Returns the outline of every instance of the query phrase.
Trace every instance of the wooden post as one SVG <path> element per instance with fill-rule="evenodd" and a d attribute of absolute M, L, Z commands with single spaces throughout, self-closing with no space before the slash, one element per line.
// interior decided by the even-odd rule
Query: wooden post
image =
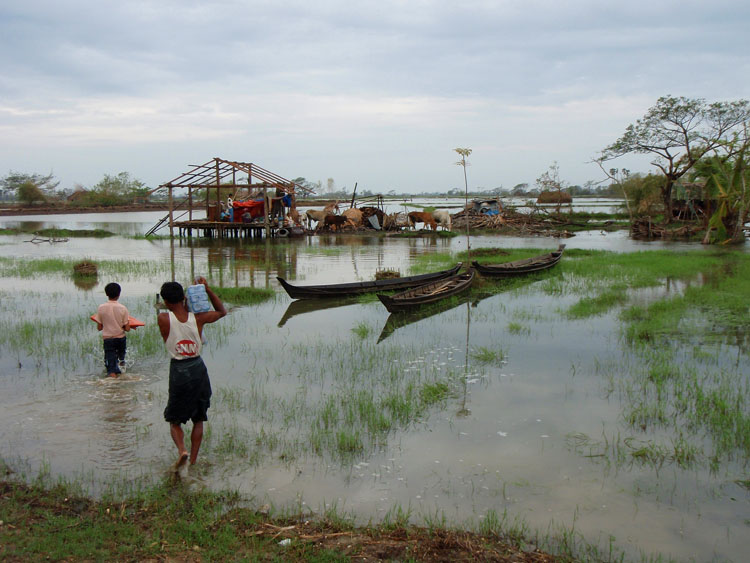
<path fill-rule="evenodd" d="M 192 208 L 193 204 L 192 197 L 192 186 L 188 187 L 188 195 L 189 215 L 189 219 L 191 222 L 193 218 L 192 215 Z"/>
<path fill-rule="evenodd" d="M 268 189 L 266 184 L 263 188 L 264 207 L 263 205 L 264 213 L 264 225 L 265 233 L 267 240 L 270 240 L 270 229 L 269 214 L 270 210 L 268 208 Z"/>
<path fill-rule="evenodd" d="M 220 183 L 219 160 L 218 158 L 215 158 L 215 164 L 216 174 L 215 172 L 216 180 L 216 190 L 217 196 L 216 201 L 220 210 L 221 204 Z M 228 208 L 226 212 L 229 212 Z"/>
<path fill-rule="evenodd" d="M 174 237 L 173 236 L 173 227 L 174 223 L 173 212 L 173 189 L 171 183 L 168 188 L 168 200 L 169 216 L 169 220 L 170 238 Z"/>

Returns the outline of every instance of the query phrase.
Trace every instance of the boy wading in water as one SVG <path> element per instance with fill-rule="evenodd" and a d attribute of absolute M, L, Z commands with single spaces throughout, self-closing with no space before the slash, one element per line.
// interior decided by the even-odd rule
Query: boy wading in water
<path fill-rule="evenodd" d="M 192 313 L 187 310 L 183 287 L 178 282 L 167 282 L 162 285 L 160 293 L 169 312 L 158 314 L 158 325 L 167 350 L 171 357 L 169 379 L 169 398 L 164 413 L 165 420 L 170 423 L 171 436 L 178 450 L 178 460 L 174 467 L 178 470 L 185 466 L 188 460 L 188 452 L 185 446 L 182 424 L 192 419 L 191 446 L 189 454 L 190 465 L 195 464 L 203 436 L 203 422 L 207 420 L 207 411 L 212 393 L 207 369 L 200 355 L 202 346 L 201 338 L 203 326 L 216 321 L 226 315 L 226 310 L 222 302 L 208 286 L 205 278 L 200 277 L 195 280 L 195 284 L 203 284 L 214 310 L 200 313 Z"/>
<path fill-rule="evenodd" d="M 118 302 L 121 292 L 121 288 L 119 284 L 113 282 L 105 285 L 105 293 L 109 300 L 99 306 L 96 314 L 97 324 L 97 329 L 102 332 L 104 356 L 108 377 L 117 378 L 125 368 L 126 340 L 125 332 L 130 331 L 129 314 L 128 309 Z"/>

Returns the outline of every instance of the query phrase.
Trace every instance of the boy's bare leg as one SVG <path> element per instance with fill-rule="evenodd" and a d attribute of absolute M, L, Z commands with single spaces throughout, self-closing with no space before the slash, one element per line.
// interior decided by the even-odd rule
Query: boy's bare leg
<path fill-rule="evenodd" d="M 178 449 L 179 455 L 178 461 L 176 465 L 178 468 L 184 465 L 188 458 L 188 454 L 184 442 L 184 433 L 180 424 L 170 423 L 170 432 L 173 440 Z"/>
<path fill-rule="evenodd" d="M 203 434 L 203 421 L 193 422 L 193 428 L 191 434 L 191 440 L 190 463 L 192 465 L 196 463 L 197 458 L 200 447 L 202 442 Z"/>

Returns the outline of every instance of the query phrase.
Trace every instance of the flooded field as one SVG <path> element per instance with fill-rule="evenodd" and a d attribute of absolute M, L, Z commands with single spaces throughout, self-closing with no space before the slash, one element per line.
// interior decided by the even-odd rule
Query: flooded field
<path fill-rule="evenodd" d="M 276 275 L 304 284 L 372 279 L 378 269 L 398 269 L 402 274 L 429 257 L 466 251 L 466 238 L 395 238 L 328 236 L 268 242 L 142 240 L 129 237 L 146 231 L 161 214 L 0 218 L 0 225 L 109 229 L 121 236 L 32 245 L 24 235 L 0 236 L 0 457 L 16 470 L 65 476 L 95 493 L 163 479 L 176 454 L 162 415 L 167 396 L 168 363 L 155 321 L 154 298 L 162 282 L 173 278 L 185 284 L 202 274 L 215 286 L 273 288 L 275 297 L 257 306 L 229 304 L 230 315 L 206 329 L 204 356 L 215 389 L 203 449 L 189 486 L 238 489 L 260 505 L 353 515 L 360 521 L 408 518 L 417 523 L 525 530 L 551 542 L 597 546 L 605 553 L 625 553 L 627 560 L 661 555 L 679 560 L 744 560 L 750 548 L 750 501 L 747 465 L 750 445 L 742 441 L 750 432 L 747 326 L 725 335 L 714 320 L 694 311 L 674 322 L 702 328 L 658 347 L 639 337 L 639 311 L 669 297 L 685 295 L 732 267 L 747 268 L 745 249 L 720 253 L 698 245 L 635 243 L 623 233 L 583 233 L 565 241 L 570 252 L 552 274 L 492 291 L 475 291 L 469 300 L 455 301 L 421 315 L 390 316 L 377 300 L 293 303 L 278 286 Z M 619 256 L 639 250 L 688 251 L 711 258 L 711 270 L 665 279 L 657 286 L 632 287 L 629 280 L 590 279 L 585 272 L 587 255 L 583 250 L 611 250 Z M 99 334 L 88 317 L 105 298 L 102 287 L 111 280 L 123 285 L 122 303 L 147 325 L 128 334 L 128 371 L 122 380 L 105 379 Z M 473 236 L 472 248 L 554 249 L 558 240 Z M 86 285 L 71 279 L 72 264 L 85 258 L 98 262 L 98 281 Z M 609 293 L 621 301 L 594 314 L 579 312 L 582 304 L 597 307 Z M 710 418 L 718 413 L 733 421 L 729 428 Z M 662 253 L 664 267 L 680 268 Z"/>

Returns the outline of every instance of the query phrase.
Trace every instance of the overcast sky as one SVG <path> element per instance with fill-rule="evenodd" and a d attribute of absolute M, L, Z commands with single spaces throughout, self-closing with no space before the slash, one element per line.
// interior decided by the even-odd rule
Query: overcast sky
<path fill-rule="evenodd" d="M 368 189 L 377 193 L 452 189 L 464 184 L 454 147 L 473 148 L 468 170 L 469 188 L 510 187 L 535 180 L 557 160 L 562 179 L 573 185 L 604 178 L 592 158 L 665 94 L 721 101 L 750 97 L 750 4 L 747 0 L 677 1 L 506 1 L 358 0 L 254 1 L 3 0 L 0 4 L 0 172 L 55 173 L 64 188 L 93 185 L 105 175 L 124 171 L 154 187 L 216 157 L 255 163 L 286 178 L 334 179 L 337 187 Z M 648 172 L 647 160 L 619 160 L 616 165 Z"/>

